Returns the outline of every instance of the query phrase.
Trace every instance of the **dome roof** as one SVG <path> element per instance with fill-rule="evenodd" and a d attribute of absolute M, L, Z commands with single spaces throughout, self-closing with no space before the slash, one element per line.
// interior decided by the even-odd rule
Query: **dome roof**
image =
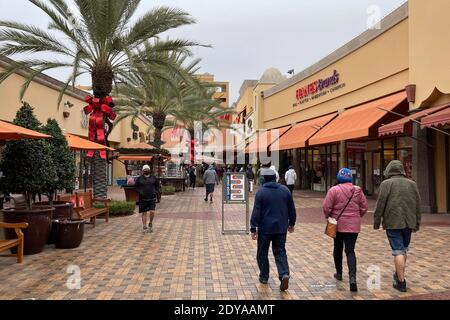
<path fill-rule="evenodd" d="M 286 76 L 283 75 L 278 69 L 274 68 L 268 68 L 263 74 L 259 81 L 261 83 L 278 83 L 283 81 L 286 80 Z"/>

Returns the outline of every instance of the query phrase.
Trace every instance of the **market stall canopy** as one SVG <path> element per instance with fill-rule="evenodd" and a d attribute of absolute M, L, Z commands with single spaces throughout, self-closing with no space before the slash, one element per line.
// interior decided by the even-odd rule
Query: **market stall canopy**
<path fill-rule="evenodd" d="M 406 133 L 412 133 L 412 123 L 437 112 L 448 107 L 448 105 L 441 105 L 443 106 L 438 106 L 426 109 L 415 113 L 393 122 L 385 125 L 379 128 L 379 135 L 381 136 L 386 135 Z"/>
<path fill-rule="evenodd" d="M 69 134 L 66 133 L 65 136 L 68 143 L 70 149 L 75 150 L 103 150 L 114 151 L 115 149 L 90 141 L 86 139 L 84 139 L 75 135 Z"/>
<path fill-rule="evenodd" d="M 426 117 L 421 120 L 421 128 L 425 128 L 435 126 L 442 126 L 448 124 L 450 124 L 450 106 L 446 106 L 448 107 L 440 111 Z"/>
<path fill-rule="evenodd" d="M 51 136 L 44 134 L 19 126 L 0 120 L 0 140 L 15 140 L 32 139 L 36 139 L 51 138 Z"/>
<path fill-rule="evenodd" d="M 122 155 L 124 156 L 119 156 L 117 159 L 120 161 L 141 161 L 145 162 L 150 161 L 153 159 L 153 156 L 140 156 L 126 155 Z"/>
<path fill-rule="evenodd" d="M 309 120 L 296 124 L 279 139 L 278 143 L 270 147 L 271 151 L 282 150 L 286 150 L 298 148 L 305 148 L 307 141 L 323 127 L 338 115 L 334 113 L 325 116 L 314 119 Z"/>
<path fill-rule="evenodd" d="M 281 137 L 292 127 L 289 125 L 281 128 L 261 131 L 257 132 L 257 136 L 247 147 L 244 153 L 251 153 L 266 152 L 268 147 L 278 140 Z"/>
<path fill-rule="evenodd" d="M 348 140 L 369 137 L 372 129 L 378 123 L 386 116 L 393 116 L 389 113 L 406 100 L 406 93 L 402 91 L 402 92 L 369 102 L 359 106 L 346 110 L 328 124 L 309 140 L 309 145 L 316 145 L 325 144 Z"/>

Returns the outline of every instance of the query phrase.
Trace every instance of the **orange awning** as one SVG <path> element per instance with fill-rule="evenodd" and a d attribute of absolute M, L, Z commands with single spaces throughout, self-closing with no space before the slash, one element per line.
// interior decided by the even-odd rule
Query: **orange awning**
<path fill-rule="evenodd" d="M 333 120 L 309 140 L 309 145 L 317 145 L 367 137 L 370 135 L 370 129 L 380 121 L 385 116 L 404 101 L 406 100 L 406 92 L 401 92 L 352 108 L 347 110 Z"/>
<path fill-rule="evenodd" d="M 44 134 L 19 126 L 0 120 L 0 140 L 15 140 L 32 139 L 36 139 L 51 138 L 51 136 Z"/>
<path fill-rule="evenodd" d="M 129 156 L 125 155 L 123 156 L 119 156 L 117 159 L 120 161 L 140 161 L 144 162 L 151 161 L 153 157 L 151 156 Z"/>
<path fill-rule="evenodd" d="M 450 106 L 448 106 L 445 109 L 435 113 L 426 117 L 421 120 L 421 128 L 423 128 L 435 126 L 442 126 L 448 124 L 450 124 Z"/>
<path fill-rule="evenodd" d="M 414 120 L 417 121 L 423 118 L 441 110 L 447 107 L 449 105 L 444 105 L 426 109 L 419 112 L 415 113 L 393 122 L 385 125 L 379 128 L 379 136 L 408 132 L 408 133 L 412 132 L 412 124 Z"/>
<path fill-rule="evenodd" d="M 75 150 L 100 150 L 98 151 L 105 150 L 114 151 L 115 149 L 93 142 L 71 134 L 65 134 L 66 138 L 67 141 L 70 149 Z"/>
<path fill-rule="evenodd" d="M 153 149 L 154 147 L 149 144 L 142 142 L 140 143 L 126 147 L 122 148 L 125 149 Z"/>
<path fill-rule="evenodd" d="M 266 152 L 268 147 L 276 141 L 285 133 L 292 127 L 290 125 L 282 128 L 267 130 L 257 132 L 257 137 L 249 144 L 245 150 L 245 153 L 251 153 Z"/>
<path fill-rule="evenodd" d="M 308 140 L 309 139 L 334 118 L 336 117 L 337 113 L 333 113 L 322 117 L 302 122 L 295 125 L 279 139 L 278 143 L 275 143 L 271 148 L 272 151 L 279 150 L 285 150 L 297 148 L 301 148 L 305 147 Z"/>

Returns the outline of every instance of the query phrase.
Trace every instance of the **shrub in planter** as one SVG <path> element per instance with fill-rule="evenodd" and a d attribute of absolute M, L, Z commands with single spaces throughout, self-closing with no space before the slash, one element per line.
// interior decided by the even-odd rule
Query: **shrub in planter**
<path fill-rule="evenodd" d="M 118 201 L 114 200 L 109 203 L 109 206 L 110 216 L 125 216 L 134 214 L 134 213 L 136 206 L 136 202 L 124 201 Z M 105 206 L 101 203 L 95 203 L 94 206 L 96 208 L 102 208 Z"/>
<path fill-rule="evenodd" d="M 46 244 L 50 232 L 53 208 L 49 207 L 41 207 L 33 209 L 32 204 L 33 195 L 45 193 L 48 186 L 56 180 L 57 176 L 54 163 L 50 155 L 50 150 L 49 145 L 46 141 L 42 140 L 29 140 L 13 141 L 7 142 L 1 165 L 4 176 L 2 186 L 3 190 L 7 193 L 20 194 L 24 194 L 26 198 L 26 208 L 5 210 L 2 210 L 5 222 L 29 222 L 29 227 L 24 230 L 25 241 L 24 254 L 32 254 L 41 252 Z M 15 124 L 36 131 L 41 131 L 41 125 L 33 113 L 33 109 L 28 103 L 23 103 L 23 106 L 19 109 L 13 122 Z M 9 233 L 5 235 L 8 239 L 12 239 L 17 236 Z"/>
<path fill-rule="evenodd" d="M 176 190 L 175 191 L 175 187 L 171 185 L 161 186 L 162 195 L 174 195 Z"/>
<path fill-rule="evenodd" d="M 196 187 L 204 187 L 204 183 L 203 179 L 199 178 L 197 178 L 196 181 Z"/>

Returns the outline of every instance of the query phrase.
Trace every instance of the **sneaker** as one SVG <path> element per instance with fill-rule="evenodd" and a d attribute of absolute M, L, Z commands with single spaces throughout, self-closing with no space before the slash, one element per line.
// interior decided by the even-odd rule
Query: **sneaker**
<path fill-rule="evenodd" d="M 260 278 L 259 277 L 259 282 L 262 284 L 268 284 L 268 280 Z"/>
<path fill-rule="evenodd" d="M 342 281 L 343 280 L 342 273 L 335 273 L 334 276 L 335 279 L 339 281 Z"/>
<path fill-rule="evenodd" d="M 406 281 L 405 279 L 403 282 L 400 282 L 396 273 L 395 272 L 393 277 L 394 279 L 393 284 L 393 288 L 401 292 L 407 292 Z"/>
<path fill-rule="evenodd" d="M 152 233 L 153 231 L 153 229 L 151 224 L 150 223 L 147 231 L 148 233 Z"/>
<path fill-rule="evenodd" d="M 210 203 L 214 202 L 213 201 L 212 197 L 210 200 Z"/>
<path fill-rule="evenodd" d="M 358 291 L 356 279 L 356 276 L 350 276 L 350 281 L 349 279 L 350 285 L 350 291 L 352 292 L 356 292 Z"/>
<path fill-rule="evenodd" d="M 208 201 L 206 197 L 204 200 L 206 203 Z"/>
<path fill-rule="evenodd" d="M 284 275 L 282 278 L 280 286 L 280 291 L 286 291 L 288 289 L 289 285 L 289 275 Z"/>
<path fill-rule="evenodd" d="M 143 227 L 143 232 L 144 234 L 148 232 L 148 227 Z"/>

